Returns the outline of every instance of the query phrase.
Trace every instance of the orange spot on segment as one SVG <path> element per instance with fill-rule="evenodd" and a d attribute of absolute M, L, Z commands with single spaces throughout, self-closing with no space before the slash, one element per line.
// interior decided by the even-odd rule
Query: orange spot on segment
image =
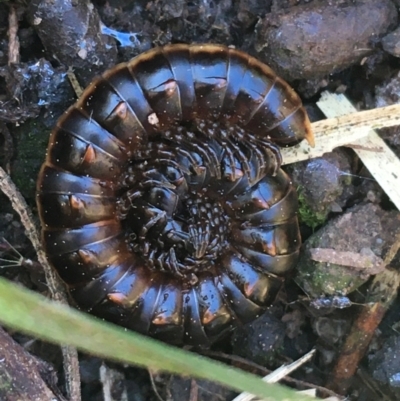
<path fill-rule="evenodd" d="M 217 78 L 216 81 L 216 87 L 219 89 L 225 88 L 227 85 L 227 80 L 223 78 Z"/>
<path fill-rule="evenodd" d="M 169 320 L 168 316 L 163 313 L 161 313 L 159 314 L 153 318 L 152 323 L 156 325 L 165 325 L 170 323 L 170 318 Z"/>
<path fill-rule="evenodd" d="M 107 297 L 110 301 L 122 306 L 123 305 L 126 303 L 127 298 L 124 294 L 120 293 L 111 293 L 107 295 Z"/>
<path fill-rule="evenodd" d="M 253 197 L 253 203 L 257 206 L 259 207 L 267 210 L 270 209 L 270 205 L 264 199 L 259 197 L 255 197 L 254 199 Z"/>
<path fill-rule="evenodd" d="M 96 157 L 96 154 L 93 146 L 92 145 L 88 145 L 85 152 L 83 159 L 83 162 L 86 163 L 90 164 L 93 163 Z"/>
<path fill-rule="evenodd" d="M 241 169 L 235 168 L 234 175 L 237 178 L 235 179 L 239 179 L 243 177 L 244 176 L 244 172 Z"/>
<path fill-rule="evenodd" d="M 166 82 L 165 87 L 165 91 L 167 96 L 169 97 L 173 95 L 175 93 L 178 86 L 176 81 L 172 80 L 170 80 Z"/>
<path fill-rule="evenodd" d="M 84 204 L 80 198 L 75 195 L 70 195 L 69 200 L 71 208 L 71 209 L 78 210 L 84 207 Z"/>
<path fill-rule="evenodd" d="M 177 187 L 178 186 L 182 184 L 185 180 L 186 179 L 182 176 L 183 177 L 178 178 L 174 183 Z"/>
<path fill-rule="evenodd" d="M 253 294 L 255 286 L 249 283 L 246 283 L 244 286 L 244 293 L 247 298 L 251 297 L 252 293 Z"/>
<path fill-rule="evenodd" d="M 77 251 L 82 260 L 85 264 L 92 264 L 94 259 L 94 256 L 92 252 L 82 249 L 81 249 Z"/>
<path fill-rule="evenodd" d="M 274 243 L 269 244 L 265 243 L 263 243 L 263 251 L 267 254 L 271 256 L 275 256 L 277 255 L 276 244 Z"/>
<path fill-rule="evenodd" d="M 112 113 L 112 115 L 115 115 L 122 119 L 125 119 L 127 116 L 127 106 L 125 102 L 120 102 L 115 108 Z"/>
<path fill-rule="evenodd" d="M 216 315 L 212 313 L 209 308 L 204 312 L 204 314 L 202 318 L 202 324 L 206 325 L 214 320 L 215 316 Z"/>

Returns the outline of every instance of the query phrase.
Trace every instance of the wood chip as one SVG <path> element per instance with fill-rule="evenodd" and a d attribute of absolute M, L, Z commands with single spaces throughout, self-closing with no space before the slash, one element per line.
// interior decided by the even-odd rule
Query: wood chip
<path fill-rule="evenodd" d="M 303 141 L 300 145 L 282 150 L 284 165 L 321 156 L 339 146 L 347 146 L 353 148 L 364 164 L 394 204 L 400 211 L 400 160 L 372 128 L 381 128 L 400 124 L 400 104 L 359 112 L 344 95 L 332 94 L 324 91 L 317 105 L 329 119 L 313 123 L 312 127 L 315 137 L 316 147 L 312 148 Z"/>
<path fill-rule="evenodd" d="M 330 263 L 353 268 L 355 270 L 367 275 L 374 275 L 383 271 L 385 267 L 384 261 L 370 250 L 365 249 L 361 252 L 340 251 L 330 248 L 310 248 L 311 259 L 318 262 L 326 263 Z"/>
<path fill-rule="evenodd" d="M 321 96 L 321 100 L 317 103 L 319 107 L 324 107 L 325 102 L 329 102 L 326 108 L 327 116 L 333 115 L 329 118 L 311 124 L 314 133 L 316 145 L 314 148 L 310 147 L 306 141 L 294 147 L 282 149 L 284 164 L 288 164 L 321 156 L 339 146 L 347 146 L 352 142 L 367 136 L 372 128 L 375 129 L 393 126 L 400 125 L 400 104 L 394 105 L 362 111 L 357 111 L 351 104 L 344 95 L 332 94 L 328 92 L 324 92 Z M 337 115 L 328 109 L 333 102 L 336 108 L 340 107 L 345 114 Z"/>

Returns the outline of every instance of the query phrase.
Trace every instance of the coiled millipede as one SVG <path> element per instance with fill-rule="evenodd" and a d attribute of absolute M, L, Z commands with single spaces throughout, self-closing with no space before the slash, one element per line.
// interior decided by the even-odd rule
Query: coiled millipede
<path fill-rule="evenodd" d="M 37 185 L 37 201 L 42 227 L 42 238 L 48 258 L 68 287 L 73 299 L 80 308 L 128 328 L 174 344 L 206 346 L 237 325 L 255 319 L 271 304 L 285 276 L 296 264 L 301 243 L 297 217 L 297 194 L 288 177 L 280 168 L 281 157 L 278 145 L 293 145 L 305 138 L 312 144 L 313 138 L 308 117 L 297 94 L 267 66 L 241 51 L 214 44 L 198 45 L 175 44 L 152 50 L 107 71 L 87 88 L 81 97 L 59 120 L 51 135 L 46 160 L 41 169 Z"/>

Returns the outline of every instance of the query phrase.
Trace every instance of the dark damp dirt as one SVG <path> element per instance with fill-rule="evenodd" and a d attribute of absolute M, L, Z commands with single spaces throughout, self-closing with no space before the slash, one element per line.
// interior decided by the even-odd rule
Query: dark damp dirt
<path fill-rule="evenodd" d="M 7 170 L 37 216 L 34 199 L 37 174 L 44 157 L 51 128 L 76 97 L 67 74 L 72 70 L 83 88 L 98 74 L 117 63 L 127 60 L 154 46 L 172 43 L 217 43 L 236 46 L 270 65 L 300 93 L 313 120 L 323 118 L 315 104 L 323 90 L 345 94 L 359 110 L 399 103 L 400 96 L 400 41 L 398 13 L 399 2 L 388 0 L 288 0 L 282 1 L 248 0 L 192 1 L 58 0 L 0 1 L 0 165 Z M 294 373 L 288 385 L 301 389 L 307 388 L 307 383 L 324 387 L 329 381 L 342 345 L 351 326 L 367 299 L 370 282 L 377 273 L 400 231 L 400 214 L 354 153 L 350 149 L 338 148 L 323 157 L 286 167 L 299 191 L 301 229 L 305 244 L 296 279 L 287 281 L 274 306 L 256 322 L 245 326 L 207 352 L 211 356 L 261 375 L 301 356 L 314 347 L 318 355 L 303 368 Z M 352 400 L 400 400 L 400 378 L 398 298 L 390 307 L 372 339 L 345 394 Z M 151 381 L 146 371 L 109 363 L 115 400 L 157 400 L 154 387 L 165 400 L 232 400 L 232 392 L 210 383 L 154 374 Z M 2 261 L 0 275 L 47 295 L 43 275 L 21 224 L 6 197 L 0 193 L 0 258 L 15 262 Z M 59 349 L 11 332 L 16 343 L 24 346 L 23 355 L 34 354 L 37 367 L 43 363 L 47 372 L 58 372 L 59 379 L 45 380 L 49 387 L 64 391 Z M 103 400 L 100 372 L 104 361 L 87 355 L 80 355 L 83 400 Z M 400 158 L 400 127 L 382 130 L 380 134 Z M 331 257 L 345 257 L 346 263 L 311 259 L 313 250 L 324 248 Z M 389 268 L 399 270 L 399 255 L 394 254 Z M 371 262 L 368 271 L 359 272 L 359 260 Z M 330 395 L 328 391 L 320 390 L 320 397 Z"/>

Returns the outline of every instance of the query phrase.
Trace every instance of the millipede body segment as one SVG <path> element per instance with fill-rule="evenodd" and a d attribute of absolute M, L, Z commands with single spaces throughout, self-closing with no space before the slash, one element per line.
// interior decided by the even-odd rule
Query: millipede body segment
<path fill-rule="evenodd" d="M 309 119 L 296 93 L 266 65 L 243 52 L 218 45 L 189 45 L 177 44 L 154 49 L 107 71 L 87 88 L 80 99 L 60 118 L 51 135 L 46 160 L 41 169 L 37 185 L 37 201 L 42 227 L 42 239 L 49 259 L 67 285 L 74 300 L 80 308 L 128 328 L 174 344 L 206 346 L 237 325 L 256 319 L 273 300 L 285 276 L 296 264 L 301 243 L 297 218 L 297 196 L 288 176 L 280 169 L 281 159 L 279 145 L 293 145 L 305 138 L 313 142 Z"/>

